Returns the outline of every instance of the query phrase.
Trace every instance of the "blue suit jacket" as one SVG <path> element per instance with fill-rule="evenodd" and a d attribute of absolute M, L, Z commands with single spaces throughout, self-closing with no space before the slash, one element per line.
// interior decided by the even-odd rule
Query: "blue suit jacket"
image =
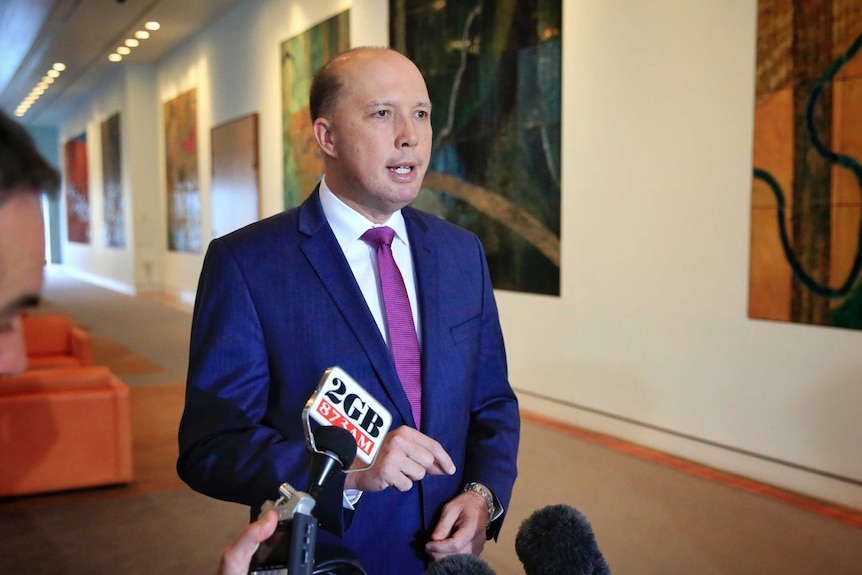
<path fill-rule="evenodd" d="M 306 490 L 310 458 L 304 439 L 300 413 L 327 368 L 338 364 L 394 414 L 393 428 L 413 424 L 410 406 L 400 384 L 392 358 L 327 221 L 316 191 L 299 207 L 251 225 L 210 243 L 201 274 L 194 314 L 185 410 L 180 424 L 178 473 L 191 487 L 209 496 L 252 506 L 252 513 L 267 499 L 276 499 L 278 485 L 285 481 Z M 315 513 L 326 532 L 319 532 L 319 541 L 342 544 L 358 557 L 370 575 L 406 575 L 422 573 L 427 561 L 423 550 L 445 502 L 458 494 L 467 482 L 475 481 L 488 485 L 507 508 L 516 476 L 519 418 L 517 400 L 508 382 L 503 340 L 484 252 L 476 235 L 428 214 L 407 207 L 403 211 L 412 249 L 421 317 L 423 374 L 422 431 L 439 442 L 452 458 L 458 470 L 453 476 L 428 476 L 404 494 L 392 488 L 362 495 L 354 514 L 345 513 L 342 507 L 343 474 L 334 478 L 318 499 Z"/>

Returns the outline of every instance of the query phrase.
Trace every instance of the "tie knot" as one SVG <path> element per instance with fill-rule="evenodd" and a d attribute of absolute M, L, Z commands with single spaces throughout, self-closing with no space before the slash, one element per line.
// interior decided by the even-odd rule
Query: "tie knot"
<path fill-rule="evenodd" d="M 365 241 L 370 244 L 373 248 L 378 249 L 383 245 L 390 246 L 395 236 L 395 232 L 391 227 L 386 226 L 370 228 L 360 237 Z"/>

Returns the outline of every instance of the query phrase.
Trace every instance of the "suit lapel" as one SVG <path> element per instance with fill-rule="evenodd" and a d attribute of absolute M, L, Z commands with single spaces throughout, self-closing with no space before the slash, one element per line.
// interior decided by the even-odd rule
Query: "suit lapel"
<path fill-rule="evenodd" d="M 371 314 L 341 249 L 327 222 L 320 203 L 317 189 L 299 208 L 299 230 L 308 237 L 300 244 L 300 248 L 314 271 L 334 302 L 352 333 L 367 356 L 386 394 L 391 402 L 405 421 L 412 422 L 411 408 L 398 378 L 391 352 L 385 343 Z"/>
<path fill-rule="evenodd" d="M 451 377 L 447 377 L 447 362 L 454 359 L 446 344 L 450 340 L 447 327 L 441 313 L 440 288 L 441 279 L 439 253 L 426 225 L 412 208 L 402 209 L 407 227 L 416 276 L 422 335 L 422 395 L 423 433 L 433 437 L 444 435 L 447 417 L 439 412 L 446 406 Z"/>

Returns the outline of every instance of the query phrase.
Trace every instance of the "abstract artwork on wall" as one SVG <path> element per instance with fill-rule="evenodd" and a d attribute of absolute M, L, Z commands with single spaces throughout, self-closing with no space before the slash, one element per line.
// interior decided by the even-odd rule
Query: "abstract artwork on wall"
<path fill-rule="evenodd" d="M 441 3 L 436 0 L 390 0 L 390 45 L 413 60 L 425 76 L 434 109 L 432 116 L 434 135 L 432 159 L 422 192 L 414 204 L 477 233 L 485 246 L 494 288 L 551 295 L 560 294 L 561 161 L 562 0 L 479 0 Z"/>
<path fill-rule="evenodd" d="M 750 251 L 749 314 L 751 318 L 862 329 L 862 156 L 862 11 L 858 0 L 759 0 Z"/>
<path fill-rule="evenodd" d="M 260 216 L 260 207 L 258 165 L 258 114 L 254 113 L 211 128 L 212 171 L 211 190 L 212 222 L 212 237 L 216 238 L 258 220 Z"/>
<path fill-rule="evenodd" d="M 286 208 L 297 205 L 312 192 L 323 172 L 323 160 L 313 135 L 309 111 L 308 93 L 313 76 L 326 62 L 349 47 L 349 9 L 282 43 L 281 50 L 282 83 L 284 203 Z"/>
<path fill-rule="evenodd" d="M 69 242 L 90 244 L 90 212 L 88 166 L 86 132 L 78 136 L 67 141 L 64 146 L 65 183 L 68 238 Z"/>
<path fill-rule="evenodd" d="M 168 247 L 170 251 L 191 252 L 200 252 L 202 243 L 201 236 L 201 210 L 198 165 L 197 126 L 197 94 L 194 88 L 164 103 L 168 223 Z"/>
<path fill-rule="evenodd" d="M 120 119 L 119 112 L 101 123 L 101 146 L 103 185 L 105 237 L 106 246 L 120 248 L 125 247 L 125 233 L 124 206 L 122 190 Z"/>

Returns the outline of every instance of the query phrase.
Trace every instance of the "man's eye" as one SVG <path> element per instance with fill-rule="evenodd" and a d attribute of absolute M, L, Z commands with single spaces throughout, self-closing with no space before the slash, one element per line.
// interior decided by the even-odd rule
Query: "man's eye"
<path fill-rule="evenodd" d="M 385 117 L 389 114 L 388 110 L 379 110 L 375 112 L 375 115 L 379 117 Z"/>

